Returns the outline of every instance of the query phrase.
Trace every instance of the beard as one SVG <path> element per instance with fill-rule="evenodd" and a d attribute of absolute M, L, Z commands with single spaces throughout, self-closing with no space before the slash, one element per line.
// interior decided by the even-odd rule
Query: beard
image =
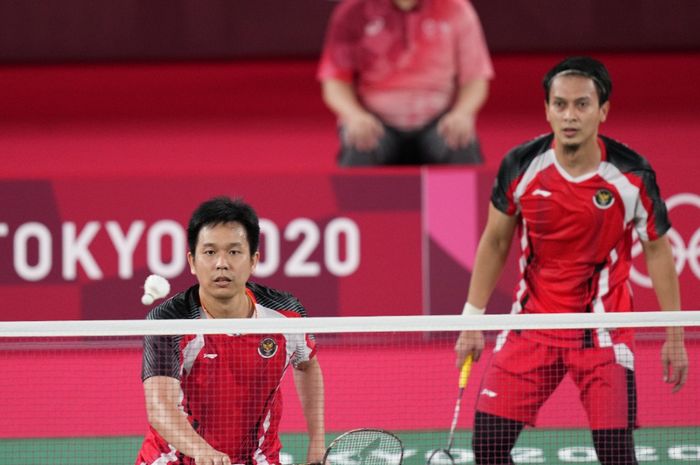
<path fill-rule="evenodd" d="M 575 155 L 578 151 L 580 148 L 580 144 L 564 144 L 563 147 L 563 151 L 565 155 Z"/>

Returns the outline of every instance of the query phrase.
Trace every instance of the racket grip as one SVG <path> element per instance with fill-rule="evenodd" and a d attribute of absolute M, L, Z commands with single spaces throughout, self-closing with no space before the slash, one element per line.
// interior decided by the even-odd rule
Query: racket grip
<path fill-rule="evenodd" d="M 473 359 L 471 354 L 466 357 L 466 358 L 464 363 L 461 368 L 459 380 L 459 388 L 465 388 L 469 377 L 472 365 Z"/>

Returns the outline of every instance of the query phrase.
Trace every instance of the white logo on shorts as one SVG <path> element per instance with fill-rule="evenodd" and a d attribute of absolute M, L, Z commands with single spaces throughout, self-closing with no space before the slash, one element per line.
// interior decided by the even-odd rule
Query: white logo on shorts
<path fill-rule="evenodd" d="M 485 395 L 492 398 L 495 398 L 498 394 L 491 390 L 487 389 L 483 389 L 480 394 L 483 395 Z"/>

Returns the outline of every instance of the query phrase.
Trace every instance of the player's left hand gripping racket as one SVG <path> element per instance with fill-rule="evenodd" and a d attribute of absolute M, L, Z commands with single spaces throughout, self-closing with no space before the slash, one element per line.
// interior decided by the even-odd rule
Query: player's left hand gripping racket
<path fill-rule="evenodd" d="M 385 430 L 368 428 L 347 431 L 335 439 L 326 450 L 322 464 L 327 465 L 402 465 L 404 449 L 402 441 L 394 434 Z"/>
<path fill-rule="evenodd" d="M 468 380 L 472 365 L 473 360 L 472 355 L 468 355 L 461 369 L 459 379 L 459 390 L 449 434 L 447 448 L 434 450 L 428 459 L 427 465 L 454 465 L 455 461 L 450 451 L 452 447 L 454 440 L 455 431 L 459 416 L 463 394 Z"/>

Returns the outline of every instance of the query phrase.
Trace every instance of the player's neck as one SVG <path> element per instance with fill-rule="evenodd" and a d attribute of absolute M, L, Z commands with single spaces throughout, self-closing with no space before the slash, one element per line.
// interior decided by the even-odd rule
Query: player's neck
<path fill-rule="evenodd" d="M 209 318 L 249 318 L 253 316 L 255 312 L 255 305 L 246 292 L 234 296 L 226 301 L 221 301 L 213 299 L 201 298 L 202 307 Z"/>
<path fill-rule="evenodd" d="M 555 155 L 558 163 L 567 173 L 573 177 L 577 177 L 597 171 L 602 157 L 600 148 L 597 142 L 597 138 L 594 138 L 580 145 L 572 145 L 558 144 L 555 148 Z"/>

